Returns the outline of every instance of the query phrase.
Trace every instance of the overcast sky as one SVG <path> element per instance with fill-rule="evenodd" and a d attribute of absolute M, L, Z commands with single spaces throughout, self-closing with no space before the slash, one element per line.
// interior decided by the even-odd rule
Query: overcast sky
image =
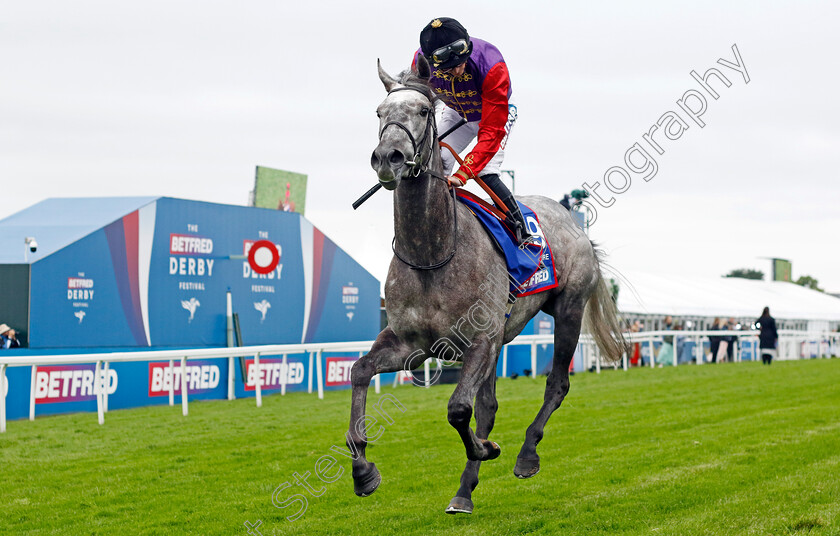
<path fill-rule="evenodd" d="M 587 182 L 600 181 L 611 166 L 623 165 L 624 153 L 668 111 L 682 112 L 676 102 L 686 91 L 701 88 L 688 73 L 716 67 L 730 79 L 731 87 L 711 82 L 721 97 L 708 100 L 703 129 L 691 121 L 679 140 L 663 140 L 657 175 L 647 182 L 636 174 L 627 192 L 615 196 L 612 207 L 600 208 L 591 235 L 608 252 L 610 264 L 619 271 L 675 272 L 716 277 L 738 267 L 770 270 L 769 256 L 792 260 L 794 278 L 809 273 L 829 291 L 839 292 L 840 112 L 838 63 L 840 6 L 835 2 L 562 2 L 413 2 L 349 2 L 47 1 L 7 2 L 0 23 L 0 179 L 3 187 L 0 219 L 47 197 L 160 195 L 223 203 L 246 204 L 257 164 L 308 174 L 307 217 L 378 278 L 384 281 L 393 237 L 392 194 L 383 190 L 354 213 L 349 204 L 377 181 L 368 159 L 377 142 L 376 107 L 386 95 L 376 75 L 377 57 L 392 74 L 408 66 L 421 29 L 432 17 L 453 16 L 472 34 L 498 45 L 508 64 L 519 114 L 502 168 L 516 170 L 516 193 L 545 195 L 555 199 Z M 733 63 L 735 43 L 751 80 L 715 62 L 721 58 Z"/>

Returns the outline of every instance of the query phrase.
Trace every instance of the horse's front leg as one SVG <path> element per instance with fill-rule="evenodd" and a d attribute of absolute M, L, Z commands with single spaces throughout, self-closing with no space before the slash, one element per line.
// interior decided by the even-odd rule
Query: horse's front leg
<path fill-rule="evenodd" d="M 448 421 L 458 432 L 465 446 L 467 458 L 471 460 L 481 461 L 495 459 L 500 455 L 500 447 L 495 443 L 484 438 L 477 437 L 470 427 L 470 422 L 472 415 L 473 401 L 480 386 L 495 374 L 496 366 L 496 346 L 486 337 L 481 337 L 474 342 L 464 357 L 464 363 L 459 382 L 449 401 L 448 408 Z"/>
<path fill-rule="evenodd" d="M 495 373 L 480 386 L 476 399 L 475 405 L 476 435 L 480 438 L 488 438 L 494 425 L 496 412 L 498 408 L 498 404 L 495 393 L 496 381 Z M 478 477 L 481 461 L 468 460 L 462 474 L 459 489 L 447 508 L 446 512 L 451 514 L 460 513 L 472 513 L 473 507 L 471 496 L 479 481 Z"/>
<path fill-rule="evenodd" d="M 351 372 L 352 392 L 350 422 L 348 436 L 348 447 L 353 455 L 352 472 L 355 493 L 362 498 L 373 493 L 381 483 L 381 477 L 374 463 L 367 461 L 365 455 L 367 441 L 365 415 L 367 394 L 371 380 L 376 374 L 397 371 L 403 368 L 404 360 L 408 354 L 408 347 L 400 341 L 389 327 L 380 333 L 370 351 L 353 365 Z"/>

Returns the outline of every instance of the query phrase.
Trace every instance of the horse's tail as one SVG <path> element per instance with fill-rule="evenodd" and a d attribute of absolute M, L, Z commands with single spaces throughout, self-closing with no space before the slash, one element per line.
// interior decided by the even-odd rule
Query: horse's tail
<path fill-rule="evenodd" d="M 603 356 L 609 361 L 615 362 L 621 359 L 622 355 L 626 350 L 626 343 L 624 339 L 616 305 L 604 279 L 599 266 L 598 271 L 598 282 L 595 290 L 586 303 L 584 315 L 584 330 L 592 335 Z M 596 249 L 596 255 L 600 258 L 603 254 Z"/>

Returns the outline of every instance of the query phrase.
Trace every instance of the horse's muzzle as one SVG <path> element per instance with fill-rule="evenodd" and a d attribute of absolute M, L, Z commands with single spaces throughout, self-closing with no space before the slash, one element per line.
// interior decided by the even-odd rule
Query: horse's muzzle
<path fill-rule="evenodd" d="M 379 180 L 383 187 L 389 190 L 394 190 L 397 186 L 398 182 L 406 168 L 406 157 L 402 152 L 396 149 L 387 149 L 380 146 L 372 152 L 371 161 L 371 166 L 377 173 Z"/>

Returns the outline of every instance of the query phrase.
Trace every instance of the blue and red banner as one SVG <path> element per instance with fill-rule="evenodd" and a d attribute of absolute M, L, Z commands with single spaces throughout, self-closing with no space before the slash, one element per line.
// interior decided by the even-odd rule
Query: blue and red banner
<path fill-rule="evenodd" d="M 372 340 L 380 329 L 380 283 L 340 248 L 299 214 L 165 198 L 160 198 L 126 215 L 31 265 L 30 348 L 221 346 L 226 345 L 226 292 L 231 291 L 234 312 L 238 314 L 242 340 L 245 345 Z M 276 246 L 278 262 L 270 273 L 260 274 L 250 268 L 247 258 L 251 245 L 265 239 Z"/>

